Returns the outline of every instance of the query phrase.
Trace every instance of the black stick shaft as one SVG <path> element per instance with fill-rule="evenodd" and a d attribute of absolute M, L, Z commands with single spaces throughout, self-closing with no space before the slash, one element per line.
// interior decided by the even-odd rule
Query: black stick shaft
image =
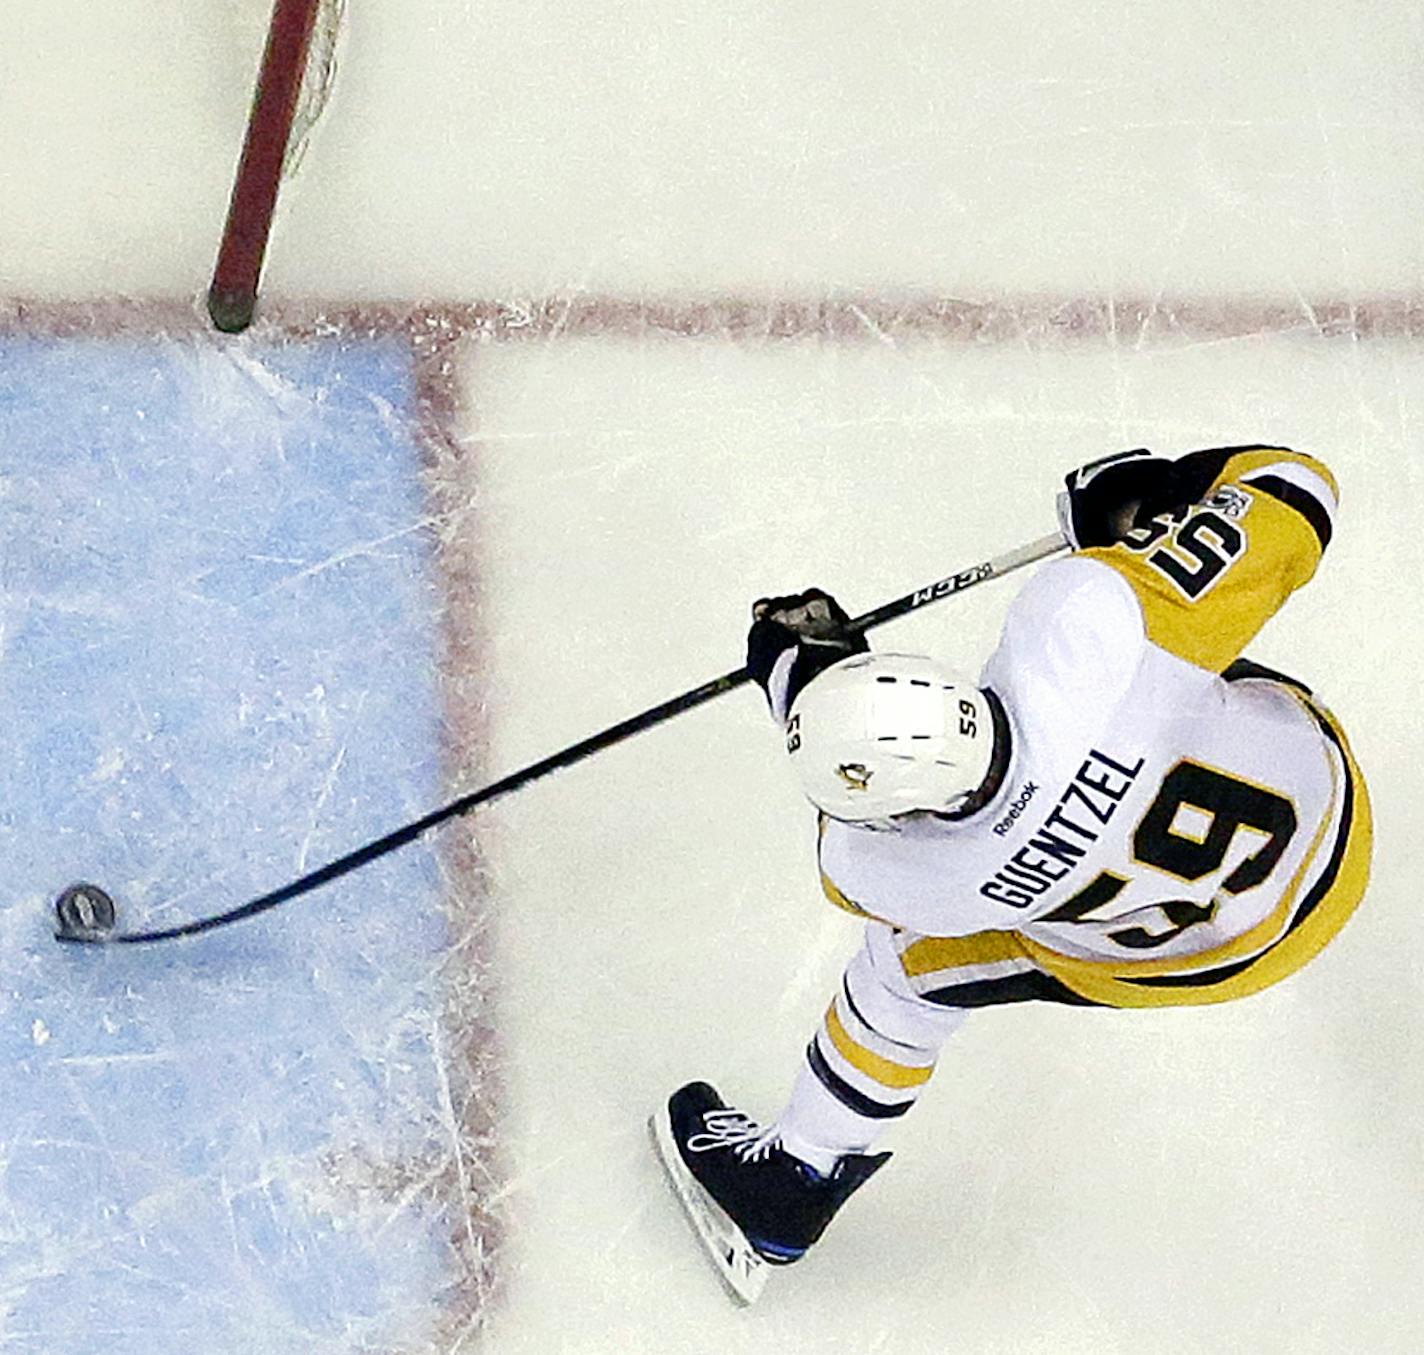
<path fill-rule="evenodd" d="M 572 766 L 600 751 L 747 683 L 751 676 L 744 666 L 607 728 L 449 803 L 279 888 L 225 912 L 162 929 L 125 934 L 56 934 L 59 940 L 82 944 L 129 944 L 155 942 L 199 934 L 269 910 L 351 872 L 403 846 L 446 821 L 510 793 L 553 772 Z M 862 632 L 1064 550 L 1065 540 L 1056 533 L 944 578 L 851 620 L 850 629 Z"/>

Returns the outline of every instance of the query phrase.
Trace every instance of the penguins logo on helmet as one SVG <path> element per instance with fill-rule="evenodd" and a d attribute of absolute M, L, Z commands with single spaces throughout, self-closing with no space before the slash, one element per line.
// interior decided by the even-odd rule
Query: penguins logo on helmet
<path fill-rule="evenodd" d="M 852 791 L 865 792 L 869 791 L 869 782 L 874 773 L 862 763 L 847 764 L 843 763 L 836 767 L 836 773 Z"/>

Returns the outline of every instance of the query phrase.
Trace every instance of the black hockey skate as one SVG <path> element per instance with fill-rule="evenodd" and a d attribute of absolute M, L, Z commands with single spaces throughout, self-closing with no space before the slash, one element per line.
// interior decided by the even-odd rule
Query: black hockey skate
<path fill-rule="evenodd" d="M 817 1240 L 848 1197 L 890 1158 L 890 1153 L 843 1156 L 826 1177 L 782 1149 L 759 1125 L 724 1103 L 711 1085 L 695 1081 L 680 1088 L 652 1118 L 653 1137 L 673 1185 L 691 1221 L 734 1296 L 744 1303 L 754 1302 L 764 1287 L 768 1266 L 792 1263 Z"/>

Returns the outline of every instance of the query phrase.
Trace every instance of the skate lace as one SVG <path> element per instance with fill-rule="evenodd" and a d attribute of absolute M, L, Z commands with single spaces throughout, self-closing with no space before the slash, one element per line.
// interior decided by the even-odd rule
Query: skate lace
<path fill-rule="evenodd" d="M 742 1113 L 731 1110 L 711 1110 L 703 1113 L 704 1131 L 689 1136 L 686 1142 L 687 1149 L 692 1152 L 704 1152 L 728 1148 L 743 1162 L 765 1160 L 780 1143 L 774 1128 L 764 1128 Z"/>

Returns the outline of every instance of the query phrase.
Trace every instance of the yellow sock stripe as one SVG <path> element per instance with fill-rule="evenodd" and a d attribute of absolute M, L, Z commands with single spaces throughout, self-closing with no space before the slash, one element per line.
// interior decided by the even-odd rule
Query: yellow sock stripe
<path fill-rule="evenodd" d="M 891 1061 L 853 1040 L 842 1023 L 833 1002 L 826 1013 L 825 1028 L 835 1048 L 847 1062 L 871 1079 L 889 1088 L 902 1089 L 921 1086 L 931 1078 L 933 1067 L 912 1067 Z"/>

